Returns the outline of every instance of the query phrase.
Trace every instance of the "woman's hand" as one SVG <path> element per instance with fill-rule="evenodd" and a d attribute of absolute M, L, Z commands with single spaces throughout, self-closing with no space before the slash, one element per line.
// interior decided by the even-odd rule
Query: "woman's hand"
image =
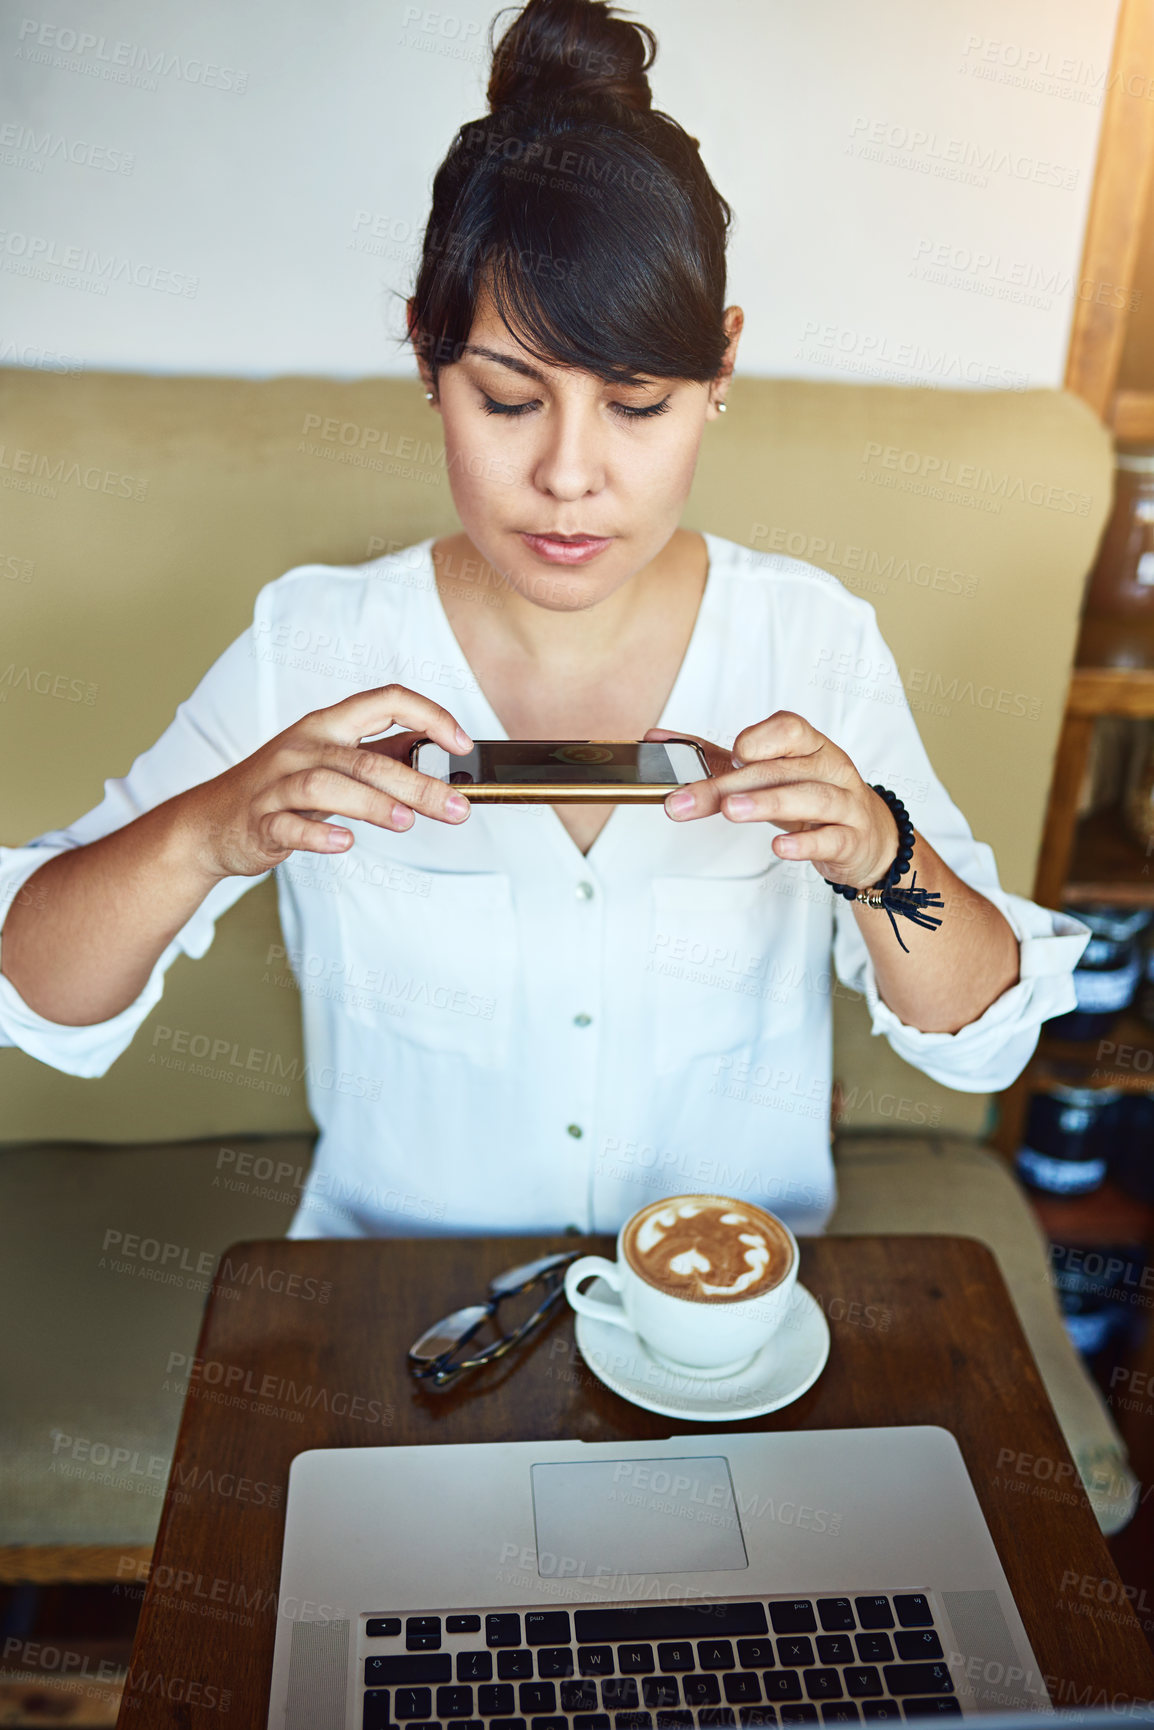
<path fill-rule="evenodd" d="M 864 782 L 847 755 L 797 713 L 781 711 L 743 730 L 736 738 L 732 757 L 700 739 L 712 772 L 710 778 L 686 786 L 665 800 L 666 811 L 679 822 L 720 813 L 733 822 L 768 822 L 785 832 L 772 838 L 773 851 L 783 859 L 809 860 L 826 880 L 861 888 L 876 883 L 889 869 L 898 853 L 898 826 L 886 803 Z M 652 728 L 644 737 L 653 741 L 693 736 Z"/>
<path fill-rule="evenodd" d="M 298 850 L 330 854 L 346 851 L 354 842 L 351 832 L 325 820 L 330 814 L 368 822 L 395 833 L 411 827 L 415 813 L 456 824 L 469 817 L 469 802 L 440 781 L 409 767 L 406 756 L 414 739 L 426 735 L 452 754 L 464 754 L 473 744 L 446 708 L 397 684 L 354 695 L 306 715 L 240 763 L 184 795 L 184 813 L 199 863 L 213 877 L 260 875 Z M 412 730 L 365 744 L 360 741 L 399 722 Z"/>

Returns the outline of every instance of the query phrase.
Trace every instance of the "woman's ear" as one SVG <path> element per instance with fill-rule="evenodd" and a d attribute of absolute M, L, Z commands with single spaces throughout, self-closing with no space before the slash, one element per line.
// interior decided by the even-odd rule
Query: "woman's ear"
<path fill-rule="evenodd" d="M 743 309 L 735 305 L 726 309 L 723 324 L 727 337 L 727 342 L 720 367 L 710 386 L 707 407 L 707 419 L 716 419 L 724 403 L 734 369 L 737 350 L 744 322 Z"/>
<path fill-rule="evenodd" d="M 433 373 L 424 354 L 419 331 L 414 330 L 413 321 L 414 298 L 410 298 L 406 304 L 406 312 L 408 326 L 420 377 L 432 406 L 437 407 L 436 385 Z"/>

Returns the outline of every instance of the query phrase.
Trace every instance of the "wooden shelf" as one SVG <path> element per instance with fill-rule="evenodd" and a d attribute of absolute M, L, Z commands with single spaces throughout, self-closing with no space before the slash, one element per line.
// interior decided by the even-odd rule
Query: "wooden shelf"
<path fill-rule="evenodd" d="M 1060 1199 L 1025 1190 L 1032 1208 L 1048 1238 L 1055 1243 L 1093 1246 L 1149 1243 L 1154 1235 L 1154 1206 L 1136 1200 L 1108 1181 L 1089 1195 Z"/>
<path fill-rule="evenodd" d="M 1067 881 L 1063 889 L 1063 901 L 1075 906 L 1103 903 L 1129 907 L 1154 906 L 1154 843 L 1143 845 L 1126 826 L 1117 808 L 1105 808 L 1081 819 L 1076 830 Z"/>
<path fill-rule="evenodd" d="M 1154 713 L 1154 617 L 1115 617 L 1087 612 L 1081 623 L 1068 704 L 1069 711 L 1079 714 L 1119 713 L 1140 715 Z"/>
<path fill-rule="evenodd" d="M 1038 1046 L 1028 1066 L 1030 1091 L 1041 1091 L 1047 1084 L 1118 1089 L 1127 1092 L 1147 1093 L 1154 1089 L 1154 1031 L 1135 1015 L 1128 1012 L 1118 1016 L 1109 1032 L 1098 1039 L 1083 1041 L 1064 1040 L 1048 1035 L 1044 1025 Z M 1115 1049 L 1099 1055 L 1108 1041 Z"/>

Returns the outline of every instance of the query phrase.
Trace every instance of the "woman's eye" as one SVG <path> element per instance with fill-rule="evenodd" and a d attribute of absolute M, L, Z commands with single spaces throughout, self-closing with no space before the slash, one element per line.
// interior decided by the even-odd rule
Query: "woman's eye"
<path fill-rule="evenodd" d="M 612 406 L 626 418 L 634 419 L 654 417 L 664 412 L 669 408 L 670 400 L 668 396 L 657 403 L 644 407 L 639 408 L 618 404 Z"/>
<path fill-rule="evenodd" d="M 534 402 L 512 404 L 501 402 L 485 395 L 483 402 L 484 413 L 493 414 L 500 414 L 516 416 L 523 414 L 535 406 Z"/>

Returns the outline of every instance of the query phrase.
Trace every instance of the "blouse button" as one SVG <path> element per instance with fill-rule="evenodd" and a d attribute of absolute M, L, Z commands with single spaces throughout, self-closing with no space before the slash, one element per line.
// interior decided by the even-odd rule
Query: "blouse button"
<path fill-rule="evenodd" d="M 575 1139 L 581 1138 L 583 1134 L 582 1126 L 572 1123 L 567 1126 L 567 1133 Z"/>
<path fill-rule="evenodd" d="M 584 1013 L 580 1013 L 574 1016 L 573 1021 L 574 1025 L 579 1028 L 583 1028 L 588 1027 L 591 1023 L 592 1017 Z"/>
<path fill-rule="evenodd" d="M 576 890 L 576 894 L 579 899 L 586 901 L 592 900 L 594 893 L 594 885 L 587 881 L 582 881 L 577 884 Z"/>

